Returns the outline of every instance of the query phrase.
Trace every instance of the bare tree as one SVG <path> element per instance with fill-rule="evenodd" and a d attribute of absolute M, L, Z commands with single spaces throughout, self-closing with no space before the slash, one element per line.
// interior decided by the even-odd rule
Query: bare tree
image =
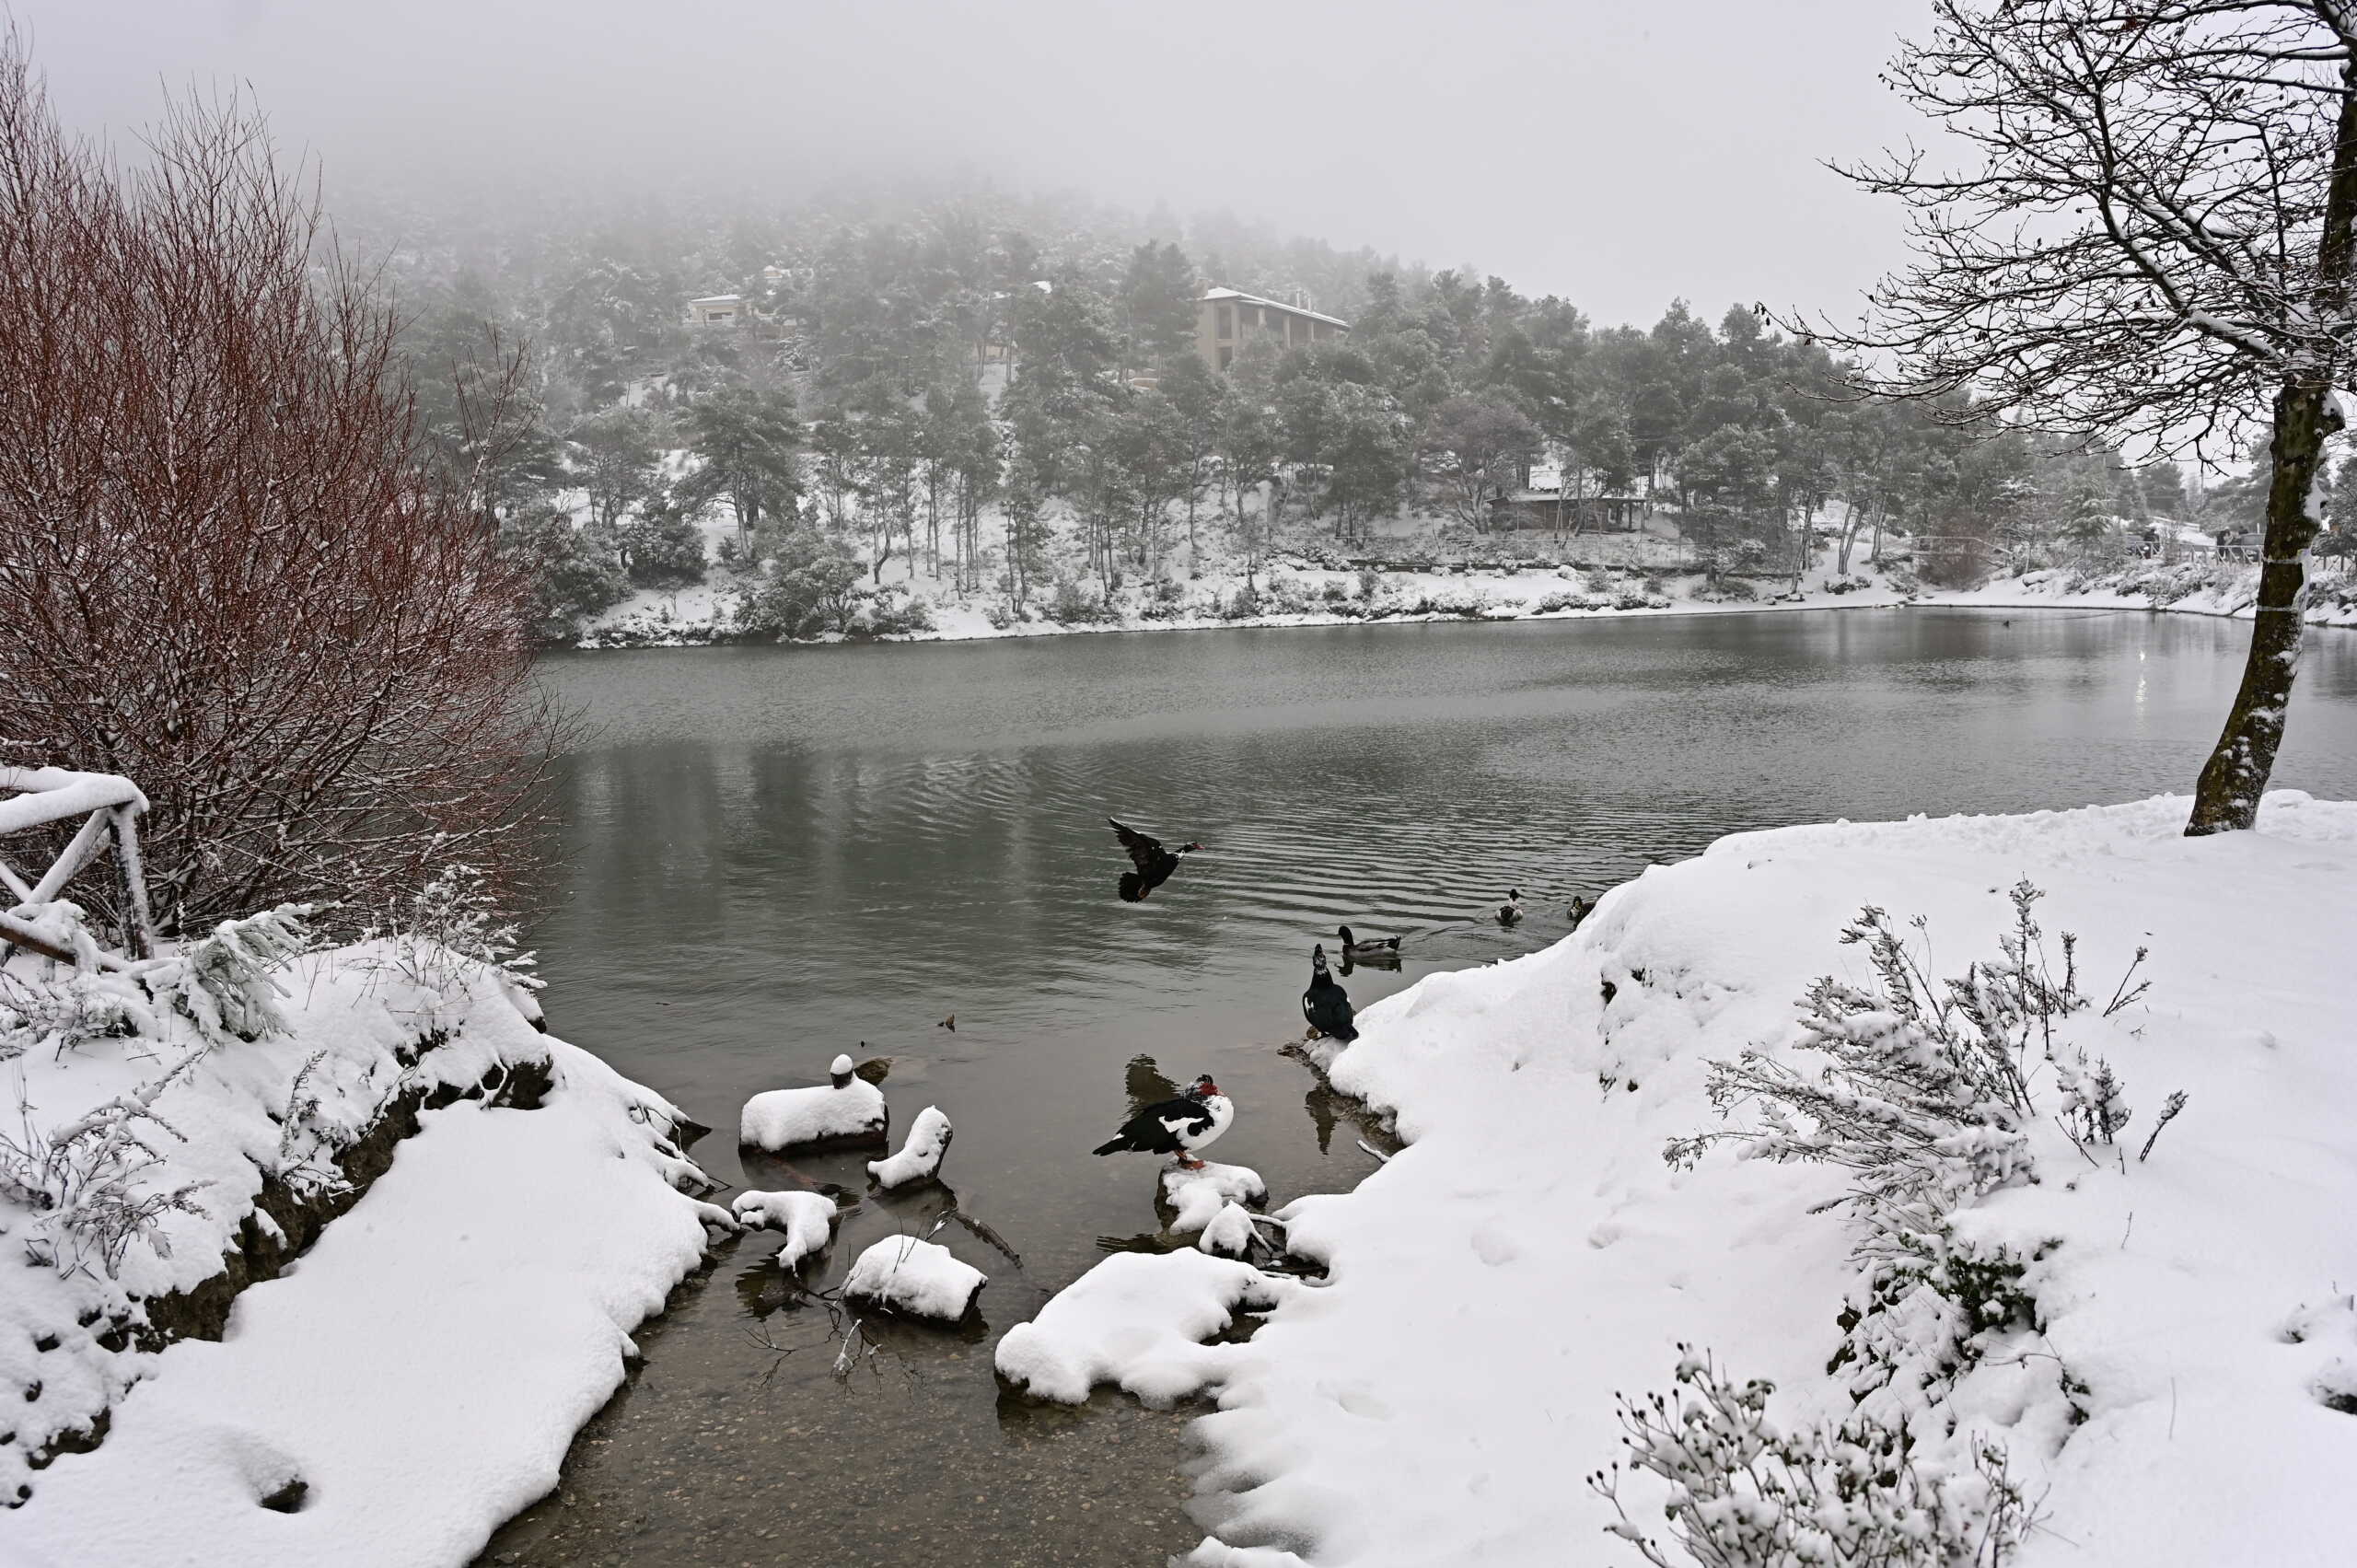
<path fill-rule="evenodd" d="M 481 477 L 428 466 L 398 354 L 398 320 L 325 234 L 316 203 L 278 164 L 262 122 L 237 103 L 174 105 L 128 169 L 62 133 L 19 38 L 0 41 L 0 753 L 131 777 L 151 796 L 146 859 L 159 925 L 185 931 L 290 899 L 341 898 L 357 912 L 423 886 L 449 859 L 505 876 L 529 852 L 522 834 L 562 727 L 531 689 L 528 579 L 500 552 L 483 515 Z M 497 447 L 498 410 L 483 408 L 478 452 Z"/>
<path fill-rule="evenodd" d="M 1913 148 L 1841 172 L 1908 204 L 1917 261 L 1876 287 L 1864 326 L 1815 335 L 1868 354 L 1860 383 L 1875 392 L 1929 401 L 1942 416 L 1967 421 L 1998 413 L 2035 428 L 2198 456 L 2271 425 L 2264 560 L 2246 674 L 2219 742 L 2200 779 L 2188 834 L 2251 827 L 2280 744 L 2302 639 L 2303 553 L 2319 530 L 2325 444 L 2343 424 L 2331 391 L 2351 370 L 2352 226 L 2357 226 L 2357 0 L 1936 0 L 1930 41 L 1904 46 L 1888 72 L 1894 87 L 1972 155 L 1966 168 L 1945 170 Z"/>

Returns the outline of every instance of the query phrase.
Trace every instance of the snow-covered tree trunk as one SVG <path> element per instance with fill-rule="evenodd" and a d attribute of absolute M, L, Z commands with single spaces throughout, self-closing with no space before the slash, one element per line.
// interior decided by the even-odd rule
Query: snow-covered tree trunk
<path fill-rule="evenodd" d="M 2200 776 L 2187 836 L 2254 827 L 2259 802 L 2280 747 L 2302 645 L 2303 557 L 2321 528 L 2327 442 L 2343 427 L 2324 355 L 2302 355 L 2274 399 L 2270 485 L 2258 598 L 2243 679 L 2219 742 Z M 2351 261 L 2357 258 L 2357 52 L 2345 56 L 2316 274 L 2315 313 L 2329 343 L 2348 332 Z"/>

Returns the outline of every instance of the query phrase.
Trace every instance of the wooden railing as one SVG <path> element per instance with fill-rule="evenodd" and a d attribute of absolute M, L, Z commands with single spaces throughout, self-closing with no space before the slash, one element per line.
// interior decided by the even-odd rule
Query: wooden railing
<path fill-rule="evenodd" d="M 154 956 L 155 935 L 139 847 L 135 818 L 149 805 L 142 792 L 126 778 L 52 768 L 0 767 L 0 838 L 84 816 L 80 830 L 37 878 L 29 881 L 0 856 L 0 887 L 14 907 L 0 912 L 0 940 L 56 959 L 76 963 L 78 958 L 20 912 L 58 900 L 68 882 L 110 842 L 123 888 L 128 943 L 134 959 Z M 104 952 L 99 956 L 101 967 L 118 968 L 124 960 Z"/>

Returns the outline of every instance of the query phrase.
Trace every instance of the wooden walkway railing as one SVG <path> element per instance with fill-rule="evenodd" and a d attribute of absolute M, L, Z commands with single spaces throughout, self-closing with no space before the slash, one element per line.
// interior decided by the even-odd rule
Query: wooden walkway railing
<path fill-rule="evenodd" d="M 0 940 L 64 962 L 80 960 L 21 912 L 25 907 L 50 903 L 110 841 L 122 880 L 133 958 L 153 957 L 156 940 L 138 843 L 135 817 L 148 807 L 145 795 L 126 778 L 52 768 L 0 767 L 0 837 L 83 816 L 85 820 L 74 838 L 37 878 L 29 881 L 0 856 L 0 888 L 14 906 L 0 912 Z M 101 967 L 119 968 L 124 960 L 110 954 L 99 955 Z"/>

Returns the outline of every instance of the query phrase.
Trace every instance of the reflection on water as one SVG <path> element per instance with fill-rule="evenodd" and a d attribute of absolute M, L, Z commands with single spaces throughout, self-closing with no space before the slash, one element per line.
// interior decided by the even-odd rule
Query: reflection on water
<path fill-rule="evenodd" d="M 1148 1563 L 1195 1539 L 1182 1511 L 1180 1420 L 1106 1393 L 1078 1411 L 1002 1399 L 989 1365 L 992 1342 L 1112 1247 L 1158 1245 L 1153 1160 L 1089 1155 L 1141 1099 L 1210 1071 L 1240 1108 L 1215 1156 L 1259 1167 L 1275 1198 L 1347 1186 L 1374 1167 L 1353 1111 L 1275 1049 L 1296 1036 L 1309 948 L 1341 925 L 1409 937 L 1398 971 L 1358 966 L 1345 982 L 1360 1008 L 1430 972 L 1531 950 L 1562 935 L 1568 904 L 1737 829 L 1832 818 L 2062 807 L 2189 788 L 2234 692 L 2245 628 L 2190 617 L 1918 610 L 1047 639 L 981 645 L 610 653 L 550 660 L 552 682 L 600 728 L 565 772 L 563 898 L 537 931 L 553 1026 L 725 1131 L 752 1091 L 817 1079 L 834 1052 L 888 1056 L 895 1128 L 937 1102 L 958 1128 L 941 1188 L 871 1198 L 858 1154 L 738 1163 L 724 1131 L 696 1151 L 717 1178 L 762 1187 L 835 1186 L 851 1203 L 833 1248 L 791 1278 L 774 1266 L 775 1236 L 747 1237 L 642 1336 L 649 1361 L 575 1450 L 563 1492 L 503 1531 L 491 1549 L 524 1562 Z M 830 1289 L 863 1247 L 893 1232 L 924 1232 L 949 1214 L 935 1239 L 991 1275 L 978 1325 L 956 1332 L 871 1324 L 873 1352 L 839 1379 Z M 2357 635 L 2315 634 L 2277 784 L 2341 796 L 2357 784 Z M 1207 842 L 1147 904 L 1121 905 L 1110 814 L 1172 842 Z M 1515 885 L 1531 917 L 1509 933 L 1484 915 Z"/>

